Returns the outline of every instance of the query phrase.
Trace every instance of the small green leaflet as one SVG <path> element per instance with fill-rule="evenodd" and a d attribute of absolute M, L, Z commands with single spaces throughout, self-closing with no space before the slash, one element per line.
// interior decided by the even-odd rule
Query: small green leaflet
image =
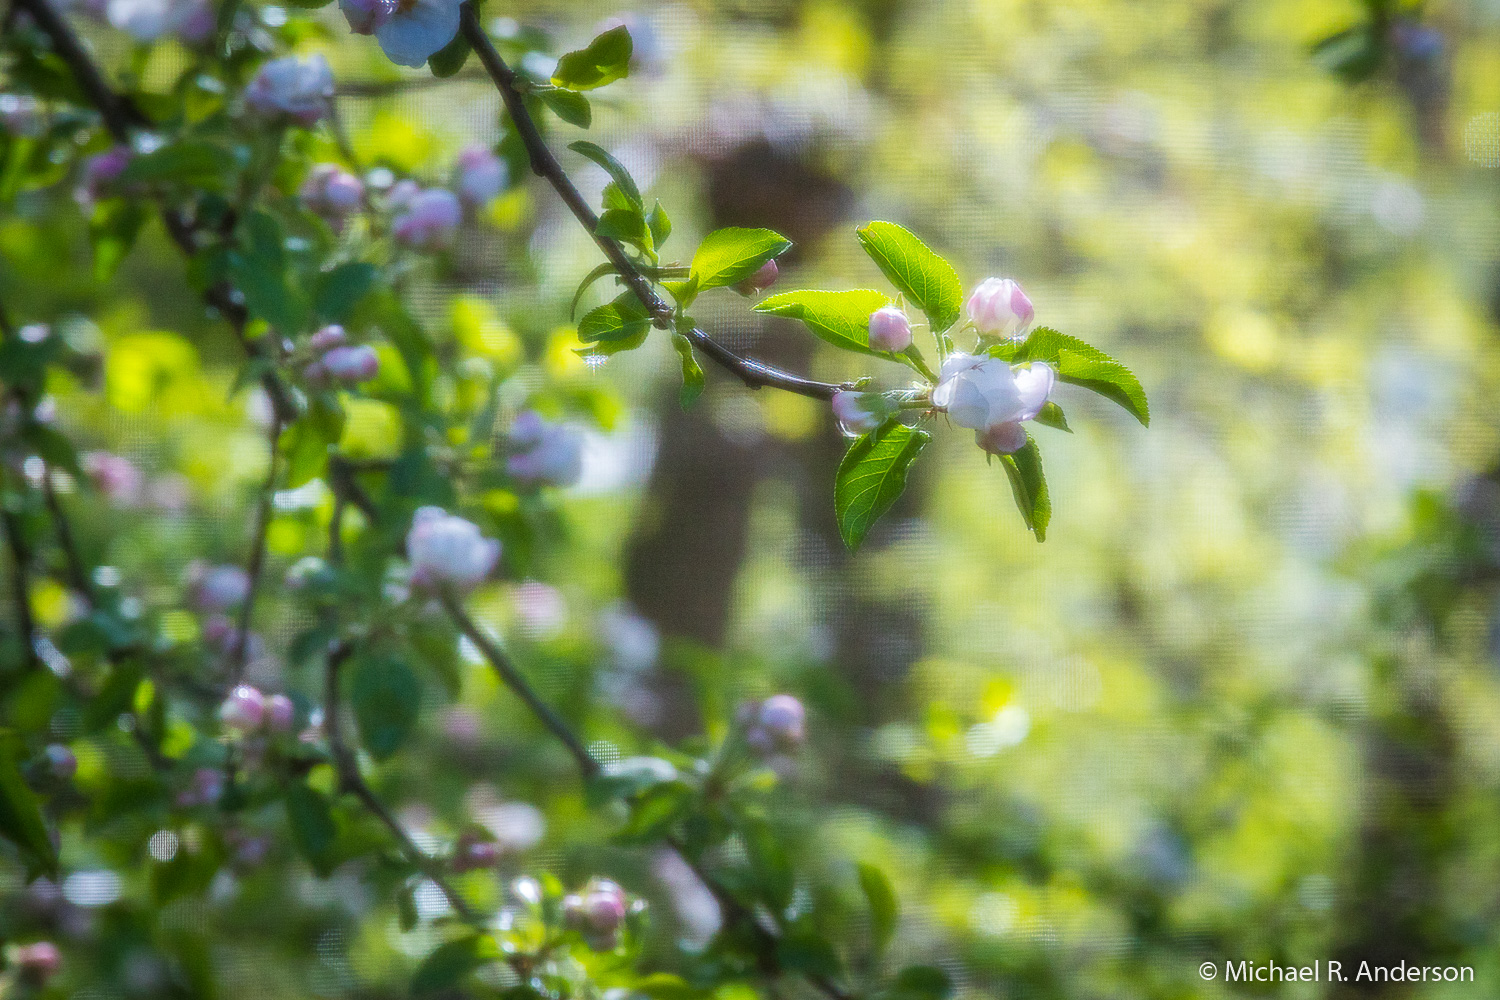
<path fill-rule="evenodd" d="M 623 165 L 609 153 L 597 144 L 587 140 L 579 140 L 569 144 L 568 148 L 590 159 L 607 171 L 631 205 L 641 210 L 644 205 L 638 186 Z"/>
<path fill-rule="evenodd" d="M 681 363 L 683 383 L 680 392 L 679 400 L 681 407 L 685 410 L 691 407 L 704 390 L 705 378 L 702 368 L 696 360 L 691 341 L 681 333 L 673 333 L 673 345 L 679 356 Z"/>
<path fill-rule="evenodd" d="M 611 302 L 596 308 L 585 315 L 578 325 L 578 338 L 585 343 L 608 342 L 623 340 L 644 334 L 650 326 L 650 318 L 644 307 L 633 293 L 627 291 L 618 296 Z"/>
<path fill-rule="evenodd" d="M 730 227 L 717 230 L 708 234 L 695 252 L 691 267 L 691 275 L 697 278 L 700 289 L 732 286 L 751 276 L 768 261 L 780 255 L 791 246 L 791 242 L 773 230 Z"/>
<path fill-rule="evenodd" d="M 872 290 L 826 291 L 805 290 L 784 293 L 766 298 L 754 307 L 757 312 L 799 319 L 816 335 L 832 345 L 852 351 L 899 361 L 898 356 L 874 350 L 869 346 L 869 316 L 876 310 L 890 304 L 890 298 L 880 292 Z"/>
<path fill-rule="evenodd" d="M 19 740 L 10 732 L 0 731 L 0 835 L 14 844 L 19 849 L 29 869 L 57 875 L 58 858 L 36 798 L 24 781 L 16 761 Z"/>
<path fill-rule="evenodd" d="M 301 781 L 296 781 L 287 789 L 284 802 L 293 841 L 319 877 L 327 878 L 337 866 L 336 845 L 339 831 L 327 799 Z"/>
<path fill-rule="evenodd" d="M 586 129 L 590 127 L 592 115 L 590 102 L 583 95 L 567 89 L 538 90 L 537 95 L 547 107 L 551 110 L 562 120 L 577 127 Z"/>
<path fill-rule="evenodd" d="M 1023 343 L 1007 342 L 990 347 L 988 352 L 991 356 L 1003 358 L 1013 363 L 1044 361 L 1054 366 L 1061 381 L 1087 388 L 1114 401 L 1133 415 L 1144 425 L 1149 425 L 1149 408 L 1145 391 L 1134 374 L 1124 365 L 1083 341 L 1042 326 L 1033 331 Z"/>
<path fill-rule="evenodd" d="M 384 760 L 400 748 L 415 725 L 420 711 L 421 686 L 415 675 L 403 662 L 387 657 L 376 657 L 361 661 L 353 677 L 351 702 L 364 746 L 376 760 Z"/>
<path fill-rule="evenodd" d="M 118 179 L 121 184 L 134 184 L 163 181 L 215 191 L 223 191 L 227 185 L 229 171 L 236 165 L 233 153 L 224 147 L 213 143 L 190 139 L 164 146 L 150 153 L 133 158 Z"/>
<path fill-rule="evenodd" d="M 462 69 L 471 53 L 471 47 L 467 38 L 460 32 L 441 49 L 431 55 L 428 60 L 428 65 L 435 77 L 442 78 L 452 77 Z"/>
<path fill-rule="evenodd" d="M 1042 469 L 1039 450 L 1028 434 L 1027 442 L 1022 448 L 1011 454 L 1001 456 L 1001 461 L 1008 475 L 1017 505 L 1028 527 L 1033 531 L 1038 542 L 1044 541 L 1051 512 L 1050 498 Z"/>
<path fill-rule="evenodd" d="M 871 924 L 871 934 L 876 955 L 883 954 L 895 930 L 898 916 L 898 901 L 887 877 L 877 866 L 862 861 L 858 867 L 860 882 L 870 908 Z"/>
<path fill-rule="evenodd" d="M 888 279 L 910 299 L 921 307 L 928 319 L 934 334 L 945 332 L 959 317 L 962 307 L 962 285 L 952 266 L 906 229 L 894 223 L 875 221 L 856 231 L 864 248 Z"/>
<path fill-rule="evenodd" d="M 655 247 L 659 248 L 666 242 L 672 231 L 672 222 L 658 199 L 646 219 L 647 225 L 650 231 Z"/>
<path fill-rule="evenodd" d="M 617 241 L 634 245 L 648 253 L 654 251 L 654 240 L 644 217 L 638 209 L 609 209 L 602 214 L 595 230 L 596 235 Z"/>
<path fill-rule="evenodd" d="M 627 76 L 633 48 L 632 40 L 626 27 L 621 25 L 600 33 L 586 48 L 567 53 L 560 58 L 551 82 L 556 86 L 576 91 L 595 89 Z"/>
<path fill-rule="evenodd" d="M 1037 423 L 1067 432 L 1072 433 L 1071 429 L 1067 422 L 1064 412 L 1058 404 L 1049 401 L 1043 407 L 1035 419 Z"/>
<path fill-rule="evenodd" d="M 930 435 L 892 420 L 854 442 L 840 464 L 835 481 L 835 513 L 841 535 L 850 551 L 857 549 L 878 519 L 886 513 L 904 491 L 909 467 L 931 439 Z"/>

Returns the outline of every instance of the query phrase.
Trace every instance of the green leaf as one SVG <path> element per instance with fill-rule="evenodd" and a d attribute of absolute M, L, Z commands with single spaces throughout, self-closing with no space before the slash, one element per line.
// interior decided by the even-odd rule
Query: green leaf
<path fill-rule="evenodd" d="M 376 760 L 385 760 L 403 744 L 414 727 L 420 711 L 421 685 L 412 671 L 402 661 L 382 656 L 362 660 L 354 674 L 351 695 L 351 703 L 364 745 Z"/>
<path fill-rule="evenodd" d="M 654 250 L 654 244 L 644 216 L 638 209 L 611 209 L 604 212 L 601 216 L 595 230 L 596 235 L 637 246 L 644 251 L 650 252 Z"/>
<path fill-rule="evenodd" d="M 835 481 L 835 512 L 841 535 L 850 551 L 857 549 L 877 520 L 887 512 L 904 491 L 909 467 L 930 440 L 930 435 L 892 420 L 854 442 L 840 464 Z"/>
<path fill-rule="evenodd" d="M 569 144 L 568 148 L 588 158 L 607 171 L 631 205 L 643 210 L 644 204 L 638 186 L 623 165 L 603 148 L 590 141 L 579 140 Z"/>
<path fill-rule="evenodd" d="M 269 214 L 258 211 L 248 215 L 243 225 L 241 247 L 229 254 L 229 271 L 231 279 L 243 294 L 248 308 L 255 315 L 269 323 L 282 335 L 293 335 L 308 327 L 309 306 L 299 291 L 291 285 L 288 278 L 280 226 Z"/>
<path fill-rule="evenodd" d="M 626 27 L 621 25 L 600 33 L 586 48 L 567 53 L 560 58 L 551 81 L 556 86 L 577 91 L 595 89 L 627 76 L 633 47 L 632 40 Z"/>
<path fill-rule="evenodd" d="M 301 781 L 292 784 L 287 790 L 284 802 L 293 841 L 320 879 L 328 877 L 337 866 L 335 847 L 338 836 L 338 827 L 334 820 L 328 800 Z"/>
<path fill-rule="evenodd" d="M 1142 425 L 1149 425 L 1149 406 L 1145 391 L 1134 374 L 1125 366 L 1108 355 L 1083 341 L 1046 327 L 1036 328 L 1022 343 L 1006 342 L 989 347 L 988 354 L 1014 362 L 1044 361 L 1054 366 L 1061 381 L 1087 388 L 1114 401 L 1136 417 Z"/>
<path fill-rule="evenodd" d="M 57 873 L 58 858 L 36 798 L 25 783 L 17 763 L 19 740 L 13 733 L 0 731 L 0 835 L 11 842 L 19 849 L 29 869 L 44 872 L 55 877 Z"/>
<path fill-rule="evenodd" d="M 804 290 L 784 293 L 769 297 L 755 306 L 754 311 L 799 319 L 817 336 L 835 346 L 860 353 L 900 361 L 899 356 L 869 348 L 869 320 L 871 313 L 891 303 L 890 297 L 873 290 L 827 291 Z"/>
<path fill-rule="evenodd" d="M 953 267 L 905 228 L 890 222 L 875 221 L 858 230 L 857 235 L 865 250 L 889 280 L 907 297 L 920 306 L 928 319 L 934 334 L 945 332 L 959 317 L 962 307 L 962 285 Z"/>
<path fill-rule="evenodd" d="M 471 973 L 500 957 L 500 950 L 494 939 L 487 935 L 473 935 L 451 941 L 439 946 L 424 959 L 414 974 L 410 990 L 415 994 L 426 994 L 452 988 Z"/>
<path fill-rule="evenodd" d="M 615 268 L 613 264 L 607 261 L 597 266 L 583 279 L 575 292 L 570 305 L 570 318 L 576 315 L 578 304 L 584 294 L 598 279 L 615 272 Z"/>
<path fill-rule="evenodd" d="M 378 275 L 377 270 L 370 264 L 362 262 L 349 262 L 322 273 L 319 279 L 315 299 L 315 308 L 320 318 L 328 322 L 341 322 L 347 319 L 350 312 L 375 285 Z"/>
<path fill-rule="evenodd" d="M 583 95 L 567 89 L 552 89 L 538 92 L 538 96 L 548 108 L 562 120 L 577 127 L 586 129 L 590 127 L 592 116 L 590 102 Z"/>
<path fill-rule="evenodd" d="M 1051 510 L 1049 495 L 1041 464 L 1039 450 L 1028 434 L 1027 443 L 1015 453 L 999 456 L 1010 480 L 1016 503 L 1028 527 L 1033 531 L 1038 542 L 1044 541 Z"/>
<path fill-rule="evenodd" d="M 21 436 L 25 441 L 48 465 L 65 470 L 77 480 L 84 481 L 85 477 L 80 467 L 76 450 L 70 440 L 63 434 L 55 429 L 44 424 L 33 421 L 24 425 Z"/>
<path fill-rule="evenodd" d="M 659 248 L 666 242 L 672 231 L 672 222 L 658 199 L 650 212 L 646 217 L 646 221 L 652 235 L 654 246 Z"/>
<path fill-rule="evenodd" d="M 779 966 L 784 970 L 819 977 L 830 977 L 838 974 L 840 967 L 836 951 L 828 940 L 813 930 L 806 928 L 798 928 L 789 932 L 776 942 L 776 956 Z"/>
<path fill-rule="evenodd" d="M 100 203 L 95 207 L 90 223 L 90 237 L 94 252 L 94 273 L 96 281 L 107 282 L 116 272 L 133 247 L 147 216 L 144 205 L 139 200 L 110 199 Z"/>
<path fill-rule="evenodd" d="M 1379 32 L 1371 25 L 1361 25 L 1337 33 L 1321 40 L 1312 46 L 1312 55 L 1315 62 L 1351 83 L 1360 82 L 1370 78 L 1379 70 L 1386 53 L 1386 47 Z"/>
<path fill-rule="evenodd" d="M 883 992 L 881 1000 L 945 1000 L 953 994 L 952 982 L 946 972 L 935 966 L 918 965 L 905 967 L 896 976 L 890 988 Z"/>
<path fill-rule="evenodd" d="M 428 65 L 434 76 L 440 78 L 455 76 L 464 66 L 471 52 L 471 45 L 461 31 L 442 48 L 428 58 Z"/>
<path fill-rule="evenodd" d="M 1037 423 L 1067 432 L 1072 433 L 1065 416 L 1064 412 L 1058 404 L 1049 401 L 1043 407 L 1035 419 Z"/>
<path fill-rule="evenodd" d="M 118 179 L 118 184 L 125 185 L 154 182 L 168 182 L 206 190 L 221 191 L 226 189 L 229 171 L 225 168 L 235 166 L 235 159 L 229 150 L 217 144 L 196 140 L 186 140 L 164 146 L 152 152 L 132 158 Z"/>
<path fill-rule="evenodd" d="M 859 879 L 870 908 L 872 939 L 877 956 L 885 951 L 895 930 L 899 910 L 897 899 L 888 879 L 880 869 L 870 863 L 859 863 Z"/>
<path fill-rule="evenodd" d="M 585 343 L 610 342 L 625 340 L 644 335 L 650 328 L 650 318 L 644 307 L 633 293 L 627 291 L 609 303 L 596 308 L 585 315 L 578 325 L 578 338 Z"/>
<path fill-rule="evenodd" d="M 654 1000 L 691 1000 L 702 995 L 705 990 L 695 987 L 679 975 L 663 972 L 656 972 L 644 976 L 635 982 L 632 992 L 639 993 Z"/>
<path fill-rule="evenodd" d="M 629 821 L 614 835 L 618 843 L 646 843 L 659 839 L 678 818 L 686 812 L 694 797 L 692 788 L 680 781 L 659 783 L 632 799 Z"/>
<path fill-rule="evenodd" d="M 700 289 L 732 286 L 751 276 L 768 261 L 778 256 L 791 246 L 791 242 L 773 230 L 730 227 L 713 231 L 706 236 L 694 255 L 690 274 L 697 279 Z"/>
<path fill-rule="evenodd" d="M 680 357 L 683 381 L 679 396 L 680 405 L 685 410 L 691 407 L 704 390 L 705 384 L 704 372 L 696 359 L 692 343 L 680 333 L 673 333 L 673 345 Z"/>

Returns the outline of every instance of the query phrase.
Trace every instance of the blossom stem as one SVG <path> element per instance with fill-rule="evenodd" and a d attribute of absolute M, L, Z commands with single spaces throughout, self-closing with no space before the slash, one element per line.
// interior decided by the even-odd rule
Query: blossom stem
<path fill-rule="evenodd" d="M 246 568 L 248 586 L 245 598 L 240 608 L 239 619 L 230 654 L 230 687 L 238 683 L 245 667 L 254 608 L 263 573 L 268 533 L 273 510 L 274 497 L 279 470 L 282 423 L 279 417 L 272 417 L 268 442 L 268 469 L 265 481 L 258 495 L 256 518 Z"/>
<path fill-rule="evenodd" d="M 547 181 L 595 241 L 625 283 L 645 307 L 654 325 L 663 330 L 675 328 L 674 308 L 656 293 L 648 276 L 629 258 L 620 242 L 598 233 L 598 216 L 584 199 L 547 145 L 522 97 L 515 72 L 507 65 L 486 34 L 471 1 L 461 7 L 461 31 L 497 87 L 529 157 L 532 171 Z M 750 389 L 769 387 L 823 400 L 852 385 L 814 381 L 736 353 L 700 329 L 685 324 L 678 331 L 702 353 L 739 378 Z"/>

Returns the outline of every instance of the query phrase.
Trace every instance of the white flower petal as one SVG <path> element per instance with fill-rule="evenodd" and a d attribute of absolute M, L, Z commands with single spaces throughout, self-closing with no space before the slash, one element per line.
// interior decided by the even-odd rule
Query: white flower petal
<path fill-rule="evenodd" d="M 398 12 L 388 21 L 376 29 L 376 38 L 386 54 L 393 62 L 410 67 L 421 67 L 430 56 L 442 49 L 456 36 L 460 23 L 459 0 L 417 0 L 410 8 Z"/>

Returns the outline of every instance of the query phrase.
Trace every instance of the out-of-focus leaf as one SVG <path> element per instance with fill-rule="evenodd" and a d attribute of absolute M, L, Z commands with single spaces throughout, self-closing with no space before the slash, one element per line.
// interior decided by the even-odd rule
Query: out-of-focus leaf
<path fill-rule="evenodd" d="M 922 309 L 928 318 L 934 335 L 946 331 L 959 317 L 962 307 L 962 286 L 952 266 L 906 229 L 894 223 L 875 221 L 858 230 L 857 235 L 865 250 L 891 282 Z"/>
<path fill-rule="evenodd" d="M 692 789 L 686 783 L 673 781 L 657 784 L 635 797 L 631 804 L 630 818 L 616 834 L 616 839 L 622 843 L 645 843 L 658 839 L 684 812 L 691 803 L 693 795 Z"/>
<path fill-rule="evenodd" d="M 903 968 L 897 975 L 889 988 L 880 994 L 881 1000 L 945 1000 L 953 994 L 952 982 L 946 972 L 934 966 L 915 965 Z"/>
<path fill-rule="evenodd" d="M 133 157 L 117 181 L 123 185 L 156 182 L 164 182 L 213 191 L 224 191 L 237 161 L 231 151 L 215 143 L 190 139 L 169 144 L 151 152 Z"/>
<path fill-rule="evenodd" d="M 872 941 L 877 956 L 885 951 L 895 930 L 899 909 L 896 896 L 887 877 L 879 868 L 869 863 L 860 863 L 858 868 L 860 883 L 870 908 Z"/>
<path fill-rule="evenodd" d="M 643 994 L 653 1000 L 692 1000 L 703 995 L 705 990 L 695 987 L 680 976 L 671 973 L 657 972 L 642 977 L 633 984 L 633 992 Z"/>
<path fill-rule="evenodd" d="M 18 848 L 29 868 L 56 876 L 58 860 L 57 854 L 42 815 L 38 801 L 26 784 L 18 767 L 19 740 L 12 732 L 0 730 L 0 834 Z"/>
<path fill-rule="evenodd" d="M 322 878 L 328 877 L 337 865 L 336 845 L 338 836 L 338 826 L 334 819 L 329 802 L 323 795 L 299 781 L 291 784 L 286 793 L 284 802 L 293 841 L 316 874 Z"/>
<path fill-rule="evenodd" d="M 26 443 L 49 465 L 66 471 L 76 479 L 83 480 L 84 476 L 78 462 L 77 452 L 72 443 L 64 434 L 44 424 L 29 421 L 23 429 L 22 436 Z"/>
<path fill-rule="evenodd" d="M 376 760 L 385 760 L 403 744 L 417 721 L 421 699 L 421 684 L 408 666 L 389 656 L 376 656 L 360 660 L 353 676 L 350 700 L 360 731 L 363 744 Z"/>
<path fill-rule="evenodd" d="M 795 876 L 786 846 L 773 828 L 763 820 L 755 819 L 741 823 L 740 830 L 759 893 L 775 911 L 782 911 L 790 904 L 795 886 Z"/>
<path fill-rule="evenodd" d="M 1378 71 L 1386 55 L 1386 45 L 1374 25 L 1360 25 L 1334 34 L 1315 43 L 1312 48 L 1313 59 L 1320 65 L 1351 83 L 1369 79 Z"/>
<path fill-rule="evenodd" d="M 441 49 L 429 57 L 428 66 L 435 77 L 442 78 L 450 77 L 458 73 L 466 63 L 471 53 L 471 45 L 461 31 Z"/>
<path fill-rule="evenodd" d="M 696 279 L 700 289 L 732 286 L 751 276 L 768 261 L 780 255 L 791 246 L 791 242 L 773 230 L 729 227 L 713 231 L 706 236 L 695 253 L 691 265 L 691 276 Z"/>
<path fill-rule="evenodd" d="M 586 785 L 585 794 L 590 805 L 597 806 L 607 802 L 640 794 L 660 783 L 678 781 L 677 769 L 669 761 L 653 757 L 638 757 L 628 759 L 613 766 L 608 773 L 591 778 Z"/>
<path fill-rule="evenodd" d="M 683 382 L 680 390 L 679 401 L 684 410 L 688 409 L 703 392 L 705 385 L 704 373 L 696 358 L 692 345 L 688 338 L 679 333 L 673 333 L 673 345 L 679 356 L 681 364 Z"/>
<path fill-rule="evenodd" d="M 115 723 L 121 714 L 129 708 L 143 676 L 143 669 L 138 663 L 126 662 L 116 666 L 98 694 L 88 702 L 83 715 L 84 732 L 96 732 Z"/>
<path fill-rule="evenodd" d="M 568 148 L 583 155 L 605 169 L 631 205 L 639 209 L 644 209 L 643 199 L 638 187 L 629 173 L 617 159 L 597 144 L 586 140 L 579 140 L 569 144 Z"/>
<path fill-rule="evenodd" d="M 241 248 L 229 254 L 229 275 L 246 299 L 246 304 L 253 314 L 263 319 L 283 335 L 293 335 L 308 327 L 309 307 L 300 290 L 294 287 L 289 280 L 279 224 L 265 212 L 253 212 L 244 221 Z"/>
<path fill-rule="evenodd" d="M 323 322 L 340 323 L 347 320 L 350 312 L 374 286 L 378 277 L 378 272 L 372 265 L 362 262 L 347 262 L 319 275 L 315 300 L 316 311 Z"/>
<path fill-rule="evenodd" d="M 841 535 L 850 550 L 857 549 L 878 519 L 886 513 L 904 491 L 910 466 L 930 440 L 930 434 L 891 420 L 855 441 L 840 463 L 835 482 L 835 512 Z"/>
<path fill-rule="evenodd" d="M 500 957 L 500 948 L 490 935 L 473 935 L 444 943 L 426 957 L 413 975 L 411 989 L 414 994 L 421 995 L 453 988 L 471 973 Z"/>
<path fill-rule="evenodd" d="M 592 116 L 590 103 L 586 97 L 571 90 L 563 89 L 543 90 L 538 95 L 544 104 L 562 120 L 577 127 L 586 129 L 590 127 Z"/>
<path fill-rule="evenodd" d="M 139 200 L 108 199 L 96 205 L 90 223 L 90 238 L 94 253 L 94 274 L 97 281 L 104 282 L 112 278 L 133 247 L 147 216 L 146 208 Z"/>
<path fill-rule="evenodd" d="M 776 953 L 778 964 L 785 970 L 811 976 L 828 977 L 837 975 L 840 970 L 840 963 L 832 944 L 820 934 L 808 928 L 798 928 L 789 932 L 776 942 Z"/>
<path fill-rule="evenodd" d="M 619 25 L 600 34 L 583 49 L 564 54 L 559 60 L 551 82 L 556 86 L 576 91 L 595 89 L 627 76 L 633 48 L 632 40 L 626 26 Z"/>
<path fill-rule="evenodd" d="M 869 345 L 869 321 L 871 313 L 891 303 L 891 298 L 875 290 L 822 291 L 803 290 L 783 293 L 766 298 L 755 306 L 756 312 L 799 319 L 819 338 L 837 347 L 856 352 L 899 361 L 896 355 L 872 349 Z"/>
<path fill-rule="evenodd" d="M 1051 510 L 1050 499 L 1042 468 L 1039 450 L 1028 434 L 1026 445 L 1014 453 L 1001 456 L 1001 461 L 1010 480 L 1016 503 L 1028 527 L 1033 531 L 1038 542 L 1044 541 Z"/>

